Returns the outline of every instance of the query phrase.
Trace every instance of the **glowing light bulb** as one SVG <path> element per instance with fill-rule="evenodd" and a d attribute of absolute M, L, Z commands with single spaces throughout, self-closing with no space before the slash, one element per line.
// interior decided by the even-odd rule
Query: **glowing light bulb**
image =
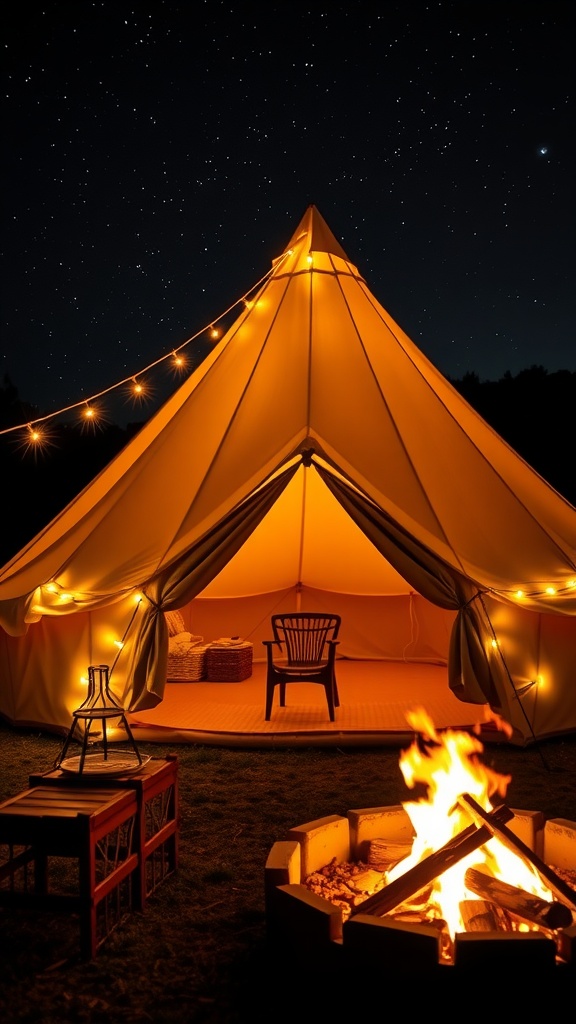
<path fill-rule="evenodd" d="M 552 596 L 556 594 L 556 588 L 552 586 L 550 586 L 546 588 L 546 594 L 550 595 Z"/>
<path fill-rule="evenodd" d="M 519 589 L 518 589 L 515 596 L 520 599 L 524 597 L 525 595 L 523 590 Z"/>

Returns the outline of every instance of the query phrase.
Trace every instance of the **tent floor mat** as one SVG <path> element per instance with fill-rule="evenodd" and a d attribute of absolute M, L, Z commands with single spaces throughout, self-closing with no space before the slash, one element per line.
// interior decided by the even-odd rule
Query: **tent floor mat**
<path fill-rule="evenodd" d="M 448 686 L 447 666 L 404 662 L 342 660 L 337 662 L 337 677 L 340 701 L 334 722 L 330 722 L 323 688 L 314 684 L 293 684 L 287 688 L 285 709 L 279 706 L 277 692 L 269 723 L 264 720 L 266 666 L 255 662 L 251 677 L 240 682 L 171 682 L 166 684 L 164 699 L 155 709 L 130 715 L 130 725 L 137 742 L 186 743 L 225 746 L 261 747 L 403 745 L 414 736 L 405 716 L 408 711 L 422 706 L 438 729 L 451 728 L 468 730 L 484 721 L 487 706 L 463 703 L 455 697 Z"/>

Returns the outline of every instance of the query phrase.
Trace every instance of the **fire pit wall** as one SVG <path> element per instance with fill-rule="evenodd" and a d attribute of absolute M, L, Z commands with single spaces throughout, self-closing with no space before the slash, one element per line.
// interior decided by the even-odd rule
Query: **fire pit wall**
<path fill-rule="evenodd" d="M 389 918 L 359 913 L 345 921 L 340 908 L 312 892 L 303 884 L 308 875 L 335 860 L 339 863 L 367 861 L 370 842 L 376 839 L 403 846 L 413 841 L 413 826 L 403 807 L 399 805 L 348 811 L 347 817 L 332 815 L 290 829 L 286 840 L 273 843 L 265 867 L 265 895 L 268 939 L 272 942 L 306 955 L 324 956 L 328 950 L 339 950 L 337 956 L 359 960 L 364 964 L 370 961 L 388 971 L 416 970 L 420 973 L 448 969 L 441 962 L 440 932 L 429 924 L 409 924 Z M 555 935 L 541 932 L 470 932 L 456 936 L 453 963 L 447 967 L 458 972 L 497 964 L 499 969 L 517 964 L 522 971 L 551 969 L 572 972 L 576 970 L 576 914 L 574 923 Z M 514 817 L 508 824 L 509 830 L 546 864 L 556 870 L 576 871 L 576 822 L 560 818 L 546 820 L 540 811 L 514 810 Z"/>

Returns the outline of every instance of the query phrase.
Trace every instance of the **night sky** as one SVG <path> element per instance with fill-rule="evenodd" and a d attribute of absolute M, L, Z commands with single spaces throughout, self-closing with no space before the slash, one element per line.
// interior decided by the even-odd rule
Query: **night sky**
<path fill-rule="evenodd" d="M 575 3 L 361 2 L 255 3 L 77 2 L 11 4 L 11 19 L 3 23 L 2 158 L 2 382 L 7 373 L 22 398 L 49 412 L 89 397 L 151 364 L 206 327 L 249 291 L 284 248 L 309 204 L 315 205 L 380 302 L 442 372 L 456 379 L 471 371 L 490 381 L 535 365 L 576 371 L 574 288 L 576 263 L 574 71 Z M 206 342 L 191 345 L 200 359 Z"/>

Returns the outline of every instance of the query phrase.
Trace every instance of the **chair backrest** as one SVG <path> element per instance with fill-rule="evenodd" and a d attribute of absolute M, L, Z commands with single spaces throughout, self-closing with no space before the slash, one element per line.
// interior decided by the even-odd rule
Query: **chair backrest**
<path fill-rule="evenodd" d="M 278 614 L 271 617 L 274 639 L 283 645 L 288 663 L 317 663 L 322 661 L 325 657 L 326 642 L 337 639 L 341 621 L 340 616 L 335 614 L 309 613 L 295 613 L 293 614 Z"/>

